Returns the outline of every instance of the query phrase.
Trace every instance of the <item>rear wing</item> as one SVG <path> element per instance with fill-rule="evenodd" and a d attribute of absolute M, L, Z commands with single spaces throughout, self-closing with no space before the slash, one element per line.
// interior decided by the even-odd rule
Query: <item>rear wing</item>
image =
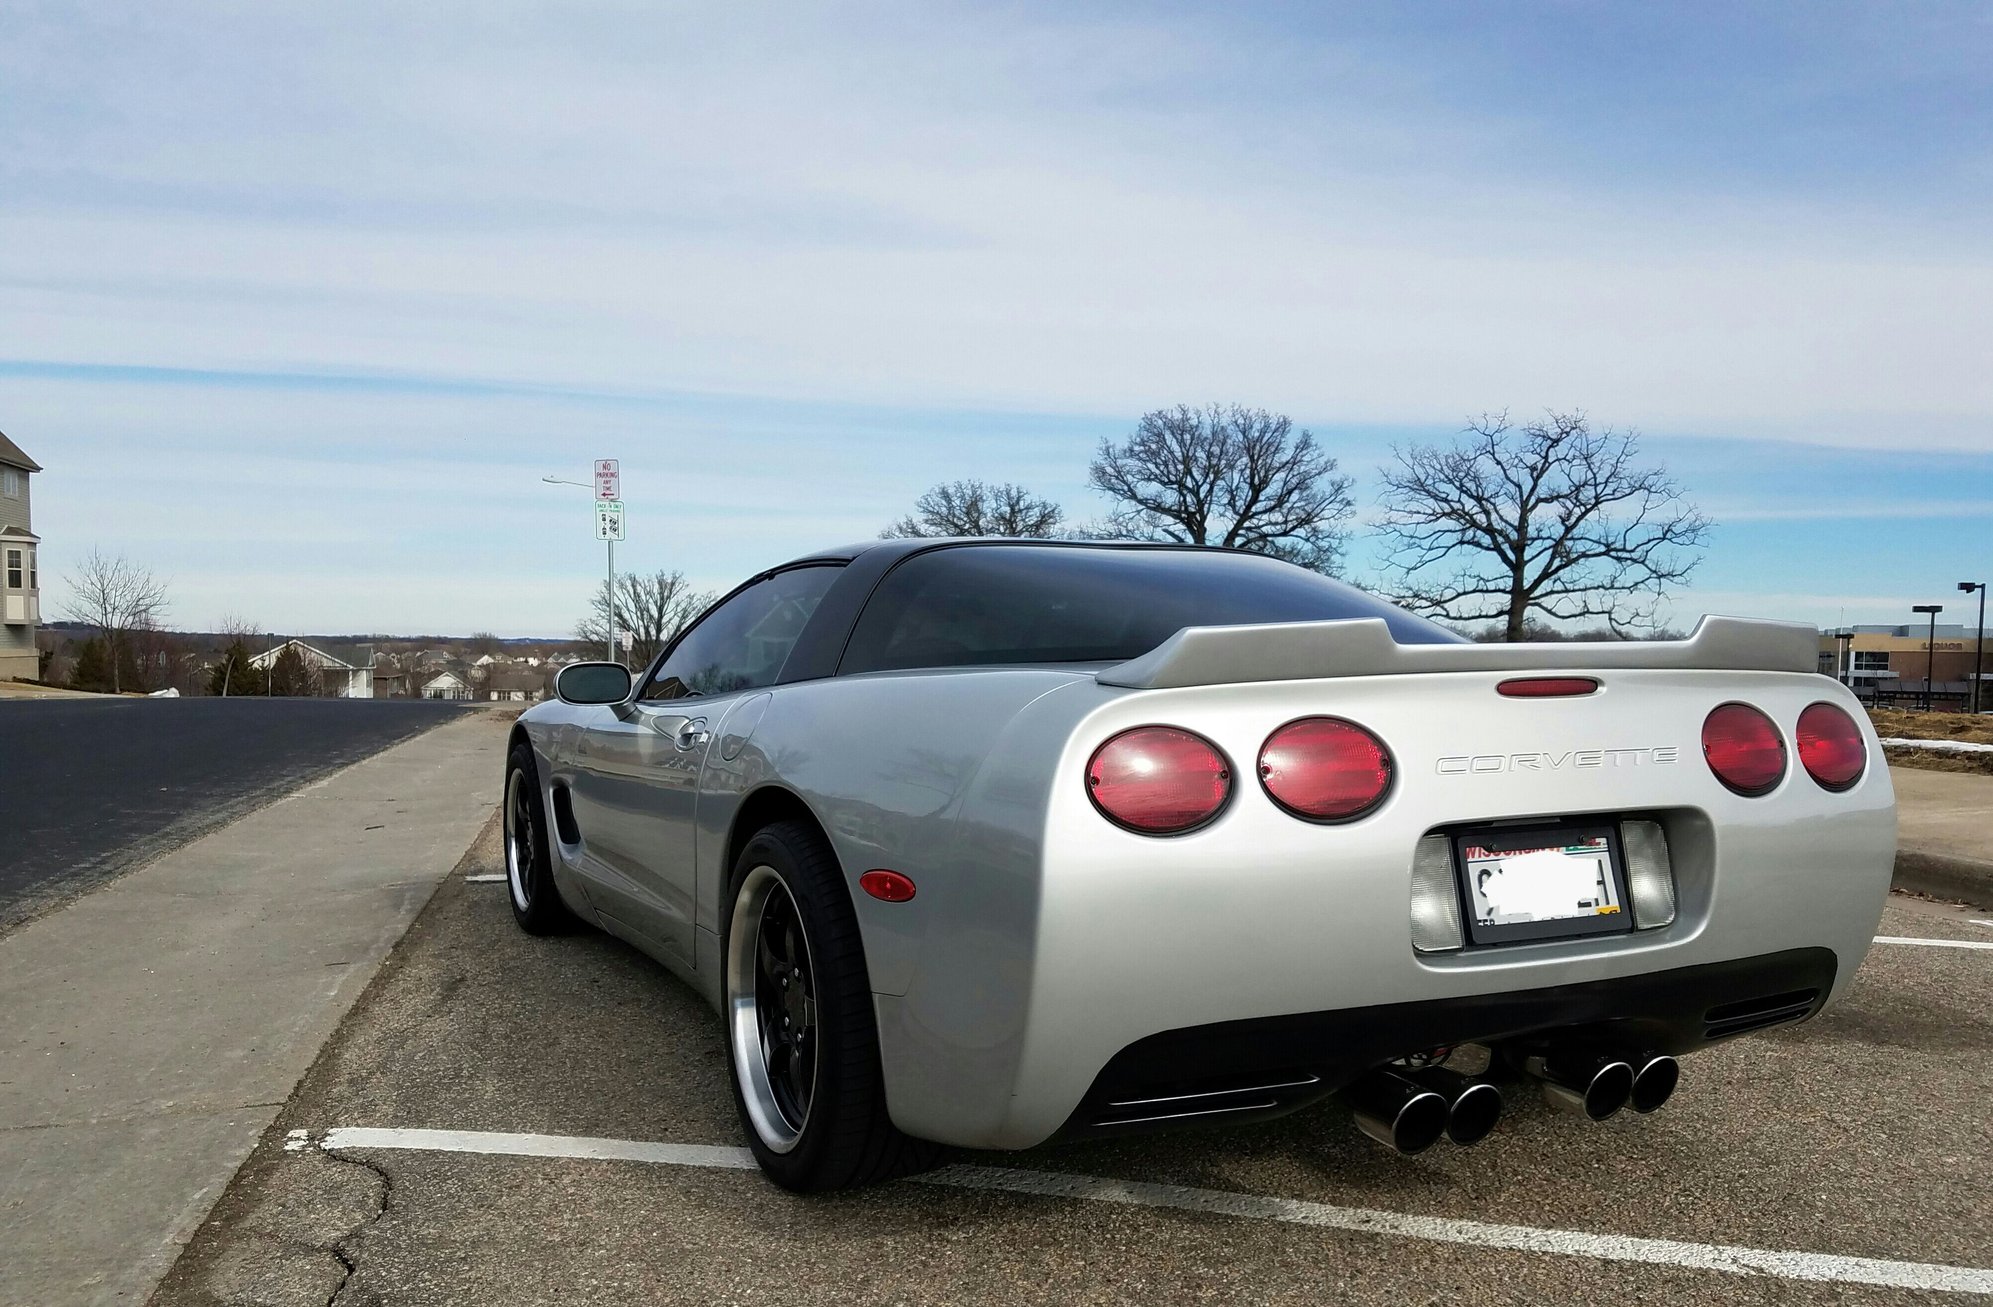
<path fill-rule="evenodd" d="M 1495 644 L 1399 644 L 1382 618 L 1235 626 L 1185 628 L 1146 654 L 1100 671 L 1095 679 L 1102 684 L 1143 690 L 1231 683 L 1464 671 L 1606 670 L 1627 668 L 1817 672 L 1819 634 L 1809 625 L 1709 615 L 1686 640 Z"/>

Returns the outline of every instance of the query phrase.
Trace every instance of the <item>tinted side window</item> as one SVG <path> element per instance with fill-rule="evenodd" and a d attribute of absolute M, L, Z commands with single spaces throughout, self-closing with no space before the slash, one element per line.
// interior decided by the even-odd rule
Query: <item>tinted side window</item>
<path fill-rule="evenodd" d="M 909 557 L 884 578 L 860 617 L 840 667 L 840 672 L 1019 663 L 1121 661 L 1143 654 L 1185 627 L 1382 617 L 1402 643 L 1453 642 L 1458 636 L 1355 588 L 1298 567 L 1258 556 L 1197 551 L 981 545 L 945 548 Z"/>
<path fill-rule="evenodd" d="M 774 682 L 822 596 L 838 573 L 836 566 L 812 566 L 786 570 L 748 587 L 705 616 L 677 645 L 645 686 L 643 700 L 669 700 L 763 687 Z"/>

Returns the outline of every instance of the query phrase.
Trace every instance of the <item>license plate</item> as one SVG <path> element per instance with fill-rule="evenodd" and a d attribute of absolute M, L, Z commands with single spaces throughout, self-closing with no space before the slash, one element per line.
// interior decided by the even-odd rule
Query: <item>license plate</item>
<path fill-rule="evenodd" d="M 1472 942 L 1486 944 L 1629 931 L 1632 923 L 1626 907 L 1625 878 L 1616 829 L 1610 826 L 1556 826 L 1525 829 L 1485 830 L 1455 835 L 1454 844 Z"/>

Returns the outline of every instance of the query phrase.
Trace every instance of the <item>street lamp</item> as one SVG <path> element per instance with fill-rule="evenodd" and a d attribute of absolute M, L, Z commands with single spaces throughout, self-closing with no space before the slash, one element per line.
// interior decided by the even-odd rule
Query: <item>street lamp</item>
<path fill-rule="evenodd" d="M 1912 612 L 1927 615 L 1929 619 L 1929 632 L 1927 638 L 1927 672 L 1923 700 L 1923 710 L 1927 712 L 1932 711 L 1932 694 L 1935 642 L 1935 617 L 1944 610 L 1942 605 L 1914 605 Z"/>
<path fill-rule="evenodd" d="M 606 541 L 607 551 L 608 598 L 607 607 L 607 650 L 606 661 L 616 662 L 616 627 L 614 610 L 615 600 L 615 580 L 613 540 Z M 597 489 L 593 485 L 544 475 L 542 481 L 548 484 L 580 487 L 593 493 Z"/>
<path fill-rule="evenodd" d="M 1977 590 L 1979 597 L 1978 630 L 1972 680 L 1971 711 L 1976 715 L 1981 711 L 1981 685 L 1984 678 L 1986 582 L 1962 582 L 1956 586 L 1959 591 L 1970 594 Z"/>
<path fill-rule="evenodd" d="M 1852 643 L 1855 633 L 1852 628 L 1839 628 L 1832 633 L 1834 639 L 1838 642 L 1840 647 L 1837 672 L 1837 679 L 1852 689 Z"/>

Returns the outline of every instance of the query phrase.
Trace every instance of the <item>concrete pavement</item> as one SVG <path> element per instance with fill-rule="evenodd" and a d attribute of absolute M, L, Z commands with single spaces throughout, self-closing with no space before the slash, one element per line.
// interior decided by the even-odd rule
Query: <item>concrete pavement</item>
<path fill-rule="evenodd" d="M 498 795 L 507 719 L 478 713 L 399 745 L 259 810 L 0 940 L 0 1304 L 143 1302 L 406 927 L 490 817 Z"/>
<path fill-rule="evenodd" d="M 1899 842 L 1895 880 L 1897 887 L 1972 904 L 1993 911 L 1993 776 L 1892 767 L 1889 772 L 1898 798 Z"/>

